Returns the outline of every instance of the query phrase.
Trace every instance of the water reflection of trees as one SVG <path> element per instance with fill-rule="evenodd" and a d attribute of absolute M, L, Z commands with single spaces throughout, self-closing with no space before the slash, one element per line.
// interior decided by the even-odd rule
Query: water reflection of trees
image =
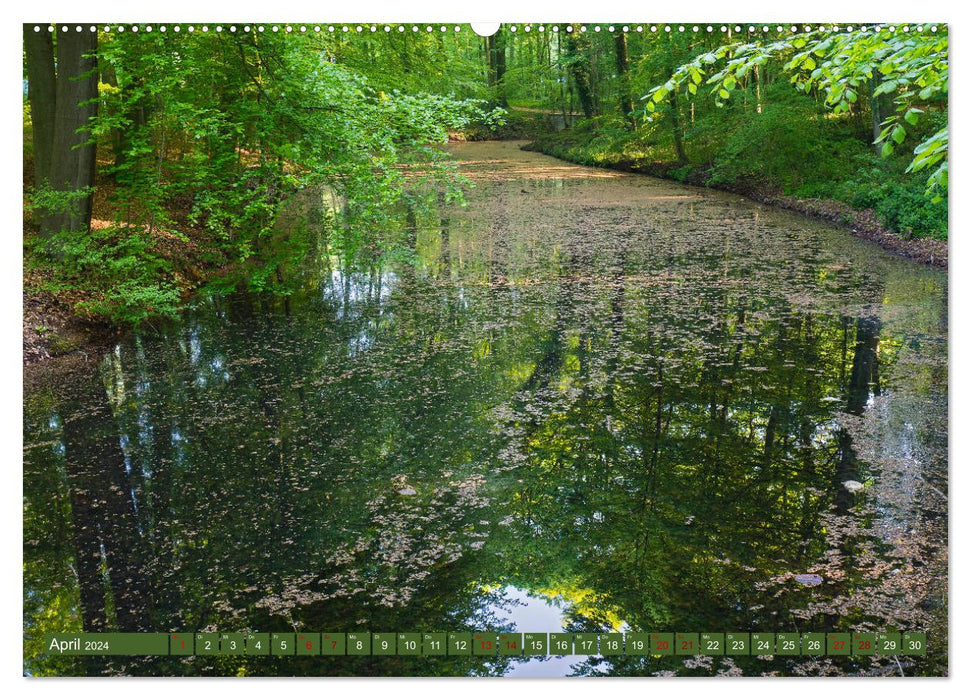
<path fill-rule="evenodd" d="M 497 581 L 561 595 L 570 602 L 569 627 L 578 630 L 610 629 L 620 622 L 643 630 L 816 630 L 892 622 L 886 609 L 842 608 L 840 601 L 867 589 L 876 562 L 897 564 L 867 530 L 873 522 L 842 483 L 868 477 L 841 415 L 860 415 L 879 389 L 882 323 L 874 316 L 808 311 L 785 294 L 751 294 L 706 257 L 689 276 L 642 275 L 644 266 L 676 266 L 681 252 L 668 247 L 653 263 L 634 258 L 625 246 L 595 253 L 584 246 L 582 220 L 553 258 L 555 274 L 534 280 L 540 262 L 495 232 L 486 255 L 448 218 L 414 212 L 416 244 L 431 262 L 407 274 L 378 269 L 331 274 L 286 302 L 259 296 L 218 297 L 161 338 L 125 344 L 98 365 L 84 367 L 26 407 L 25 580 L 39 600 L 26 599 L 27 619 L 38 630 L 444 630 L 497 625 L 484 616 Z M 369 674 L 501 673 L 506 665 L 458 659 L 287 660 L 200 659 L 190 668 L 173 659 L 76 663 L 75 672 Z M 680 662 L 620 658 L 577 667 L 580 673 L 652 673 L 680 667 Z M 804 671 L 792 663 L 737 660 L 726 672 Z M 791 577 L 812 570 L 824 578 L 820 586 L 801 587 Z M 69 667 L 35 657 L 36 670 Z"/>

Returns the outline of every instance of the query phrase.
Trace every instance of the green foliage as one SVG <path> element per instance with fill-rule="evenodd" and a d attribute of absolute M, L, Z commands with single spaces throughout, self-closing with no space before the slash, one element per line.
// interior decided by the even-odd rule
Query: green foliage
<path fill-rule="evenodd" d="M 847 147 L 858 152 L 864 150 L 864 145 L 834 139 L 813 101 L 807 98 L 788 94 L 778 101 L 767 101 L 760 116 L 738 121 L 715 156 L 711 178 L 712 184 L 732 183 L 742 178 L 765 179 L 780 185 L 791 193 L 809 178 L 824 180 L 842 176 L 847 160 Z M 811 162 L 813 166 L 810 171 L 804 165 Z"/>
<path fill-rule="evenodd" d="M 913 183 L 905 183 L 893 181 L 885 181 L 881 183 L 869 183 L 854 190 L 850 203 L 857 208 L 873 208 L 883 225 L 909 238 L 929 235 L 934 237 L 945 238 L 948 228 L 947 199 L 930 200 L 924 195 L 922 188 Z M 851 189 L 857 183 L 850 183 L 846 189 Z"/>
<path fill-rule="evenodd" d="M 46 212 L 52 215 L 58 215 L 71 211 L 75 205 L 93 194 L 95 188 L 85 188 L 77 190 L 56 190 L 49 187 L 46 182 L 27 192 L 27 201 L 25 205 L 25 210 L 31 212 Z"/>
<path fill-rule="evenodd" d="M 579 121 L 570 129 L 541 136 L 535 140 L 534 145 L 539 150 L 581 164 L 602 167 L 609 167 L 644 163 L 664 159 L 668 148 L 663 136 L 644 130 L 632 132 L 628 129 L 626 120 L 615 114 Z"/>
<path fill-rule="evenodd" d="M 464 139 L 470 141 L 522 139 L 527 138 L 535 138 L 548 134 L 550 127 L 550 118 L 548 114 L 527 112 L 515 110 L 510 110 L 498 120 L 489 121 L 479 120 L 458 131 L 453 135 L 459 140 Z"/>
<path fill-rule="evenodd" d="M 670 171 L 669 175 L 671 178 L 680 182 L 686 182 L 694 170 L 693 166 L 689 165 L 685 165 Z"/>
<path fill-rule="evenodd" d="M 34 261 L 50 260 L 55 275 L 49 285 L 76 298 L 75 309 L 80 315 L 104 318 L 121 325 L 138 326 L 153 319 L 175 316 L 179 307 L 180 294 L 174 278 L 172 266 L 153 249 L 153 240 L 146 232 L 131 228 L 112 227 L 84 232 L 59 232 L 48 240 L 36 239 L 30 242 Z"/>
<path fill-rule="evenodd" d="M 908 167 L 908 172 L 917 172 L 933 166 L 937 166 L 927 180 L 928 191 L 932 192 L 935 202 L 941 202 L 943 197 L 942 192 L 948 192 L 948 164 L 947 160 L 949 137 L 948 127 L 945 127 L 921 143 L 914 150 L 915 157 Z"/>
<path fill-rule="evenodd" d="M 910 130 L 930 106 L 938 110 L 947 95 L 948 74 L 947 31 L 934 32 L 927 26 L 908 33 L 886 29 L 838 32 L 821 30 L 797 34 L 773 42 L 731 43 L 700 54 L 677 69 L 667 81 L 651 89 L 646 97 L 648 113 L 655 112 L 668 94 L 684 86 L 693 95 L 704 85 L 710 85 L 717 104 L 722 105 L 742 85 L 742 81 L 760 69 L 777 63 L 790 75 L 793 86 L 805 93 L 816 92 L 835 114 L 847 113 L 873 85 L 872 100 L 884 94 L 894 97 L 895 115 L 885 120 L 876 143 L 883 143 L 882 155 L 889 156 L 895 147 L 904 143 Z M 927 191 L 932 196 L 941 196 L 947 187 L 947 154 L 948 130 L 944 128 L 914 147 L 910 171 L 918 171 L 937 166 L 927 180 Z"/>

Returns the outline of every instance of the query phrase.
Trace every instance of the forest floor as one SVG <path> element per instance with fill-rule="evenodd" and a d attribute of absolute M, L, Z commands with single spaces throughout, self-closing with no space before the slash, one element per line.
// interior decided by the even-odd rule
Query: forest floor
<path fill-rule="evenodd" d="M 675 162 L 650 162 L 627 160 L 619 158 L 612 162 L 593 166 L 603 168 L 652 176 L 739 194 L 761 203 L 786 209 L 848 229 L 855 236 L 876 243 L 886 250 L 919 263 L 946 270 L 948 266 L 948 241 L 929 238 L 907 238 L 882 226 L 872 208 L 859 210 L 837 200 L 800 198 L 784 194 L 781 186 L 765 181 L 745 180 L 730 184 L 713 186 L 708 183 L 708 167 L 698 166 L 689 169 L 687 176 L 674 176 L 675 172 L 682 175 L 685 168 L 684 164 Z M 522 149 L 540 152 L 571 162 L 590 165 L 571 158 L 547 140 L 540 138 L 525 145 Z"/>

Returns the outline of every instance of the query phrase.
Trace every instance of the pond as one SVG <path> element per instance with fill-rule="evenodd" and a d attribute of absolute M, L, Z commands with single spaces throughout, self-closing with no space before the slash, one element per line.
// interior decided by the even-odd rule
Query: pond
<path fill-rule="evenodd" d="M 29 373 L 24 396 L 24 672 L 37 675 L 697 675 L 942 674 L 947 672 L 947 274 L 902 260 L 835 228 L 730 195 L 640 176 L 571 165 L 503 141 L 449 146 L 473 185 L 465 205 L 412 213 L 416 260 L 367 269 L 321 269 L 289 298 L 241 294 L 202 297 L 174 327 L 125 339 L 102 357 L 79 357 Z M 927 657 L 722 657 L 376 658 L 49 658 L 41 650 L 45 633 L 85 631 L 764 631 L 926 631 Z"/>

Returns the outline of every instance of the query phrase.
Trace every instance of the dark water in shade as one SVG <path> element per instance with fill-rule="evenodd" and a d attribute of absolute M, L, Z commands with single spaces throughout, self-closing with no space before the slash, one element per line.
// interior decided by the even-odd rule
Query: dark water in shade
<path fill-rule="evenodd" d="M 291 298 L 239 295 L 201 299 L 177 327 L 125 341 L 102 358 L 79 358 L 29 374 L 24 401 L 24 670 L 32 674 L 477 675 L 946 674 L 947 275 L 897 259 L 838 230 L 731 196 L 634 176 L 572 166 L 502 142 L 452 147 L 474 183 L 466 206 L 411 212 L 418 262 L 362 271 L 321 269 Z M 927 631 L 930 655 L 923 659 L 680 659 L 568 657 L 523 661 L 443 658 L 337 658 L 51 659 L 41 652 L 44 633 L 78 631 L 435 631 L 469 629 L 536 631 Z M 800 573 L 822 578 L 818 586 L 801 585 Z"/>

